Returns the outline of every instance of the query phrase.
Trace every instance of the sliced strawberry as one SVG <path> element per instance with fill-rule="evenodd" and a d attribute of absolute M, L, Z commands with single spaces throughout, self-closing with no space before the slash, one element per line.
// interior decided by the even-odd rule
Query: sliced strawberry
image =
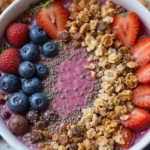
<path fill-rule="evenodd" d="M 145 83 L 150 83 L 150 64 L 147 64 L 141 67 L 136 70 L 135 74 L 138 79 L 139 84 L 140 83 L 147 84 Z"/>
<path fill-rule="evenodd" d="M 66 30 L 66 24 L 68 20 L 68 14 L 67 10 L 62 4 L 57 1 L 52 2 L 48 7 L 41 8 L 38 12 L 37 15 L 37 21 L 40 26 L 47 32 L 50 37 L 56 40 L 60 39 L 59 38 L 59 33 L 62 31 Z"/>
<path fill-rule="evenodd" d="M 133 94 L 132 103 L 137 106 L 145 108 L 150 108 L 150 84 L 146 85 L 141 85 L 134 90 L 133 89 Z"/>
<path fill-rule="evenodd" d="M 113 25 L 112 26 L 112 30 L 114 34 L 115 34 L 117 39 L 121 41 L 125 46 L 130 47 L 134 44 L 138 34 L 139 30 L 139 20 L 135 13 L 131 11 L 131 12 L 123 14 L 118 15 L 114 17 Z"/>
<path fill-rule="evenodd" d="M 130 148 L 134 140 L 134 135 L 132 131 L 127 128 L 123 127 L 121 130 L 121 134 L 123 138 L 124 142 L 124 144 L 119 144 L 119 147 L 127 149 Z"/>
<path fill-rule="evenodd" d="M 121 120 L 121 124 L 126 127 L 130 129 L 135 129 L 133 130 L 139 129 L 144 127 L 150 123 L 150 114 L 148 113 L 149 112 L 141 108 L 136 107 L 136 108 L 133 109 L 132 112 L 129 113 L 129 119 L 127 120 Z"/>
<path fill-rule="evenodd" d="M 138 40 L 132 48 L 131 53 L 132 55 L 135 59 L 137 63 L 141 66 L 147 64 L 149 61 L 150 63 L 150 38 L 145 38 Z"/>

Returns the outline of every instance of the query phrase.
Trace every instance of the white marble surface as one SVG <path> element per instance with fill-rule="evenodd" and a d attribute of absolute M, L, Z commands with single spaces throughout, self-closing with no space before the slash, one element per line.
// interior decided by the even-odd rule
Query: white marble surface
<path fill-rule="evenodd" d="M 0 139 L 0 150 L 16 150 L 14 149 L 7 144 L 3 139 Z"/>

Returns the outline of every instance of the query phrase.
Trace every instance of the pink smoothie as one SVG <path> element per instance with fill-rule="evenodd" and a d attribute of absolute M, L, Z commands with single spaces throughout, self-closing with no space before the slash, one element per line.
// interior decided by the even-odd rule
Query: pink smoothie
<path fill-rule="evenodd" d="M 73 112 L 78 109 L 85 107 L 87 104 L 87 98 L 91 93 L 95 92 L 94 88 L 95 84 L 95 80 L 91 78 L 91 77 L 88 70 L 83 67 L 87 65 L 88 65 L 87 59 L 83 54 L 85 50 L 84 48 L 80 48 L 75 50 L 73 49 L 69 49 L 68 56 L 75 54 L 70 60 L 66 59 L 61 62 L 58 66 L 58 72 L 56 80 L 56 83 L 51 86 L 46 82 L 44 82 L 44 88 L 45 86 L 47 91 L 49 91 L 50 90 L 54 92 L 56 90 L 60 91 L 57 95 L 55 99 L 50 101 L 50 107 L 47 109 L 52 109 L 56 111 L 58 114 L 60 118 L 68 117 L 67 116 L 68 114 Z M 28 147 L 33 150 L 38 150 L 37 145 L 33 144 L 29 141 L 28 137 L 22 136 L 16 137 L 21 141 Z M 150 32 L 146 29 L 142 23 L 141 22 L 139 35 L 138 37 L 139 39 L 145 37 L 150 37 Z M 135 132 L 136 136 L 136 138 L 135 142 L 138 142 L 150 129 L 149 127 L 148 129 L 147 129 L 143 131 L 139 131 Z M 41 62 L 47 64 L 45 65 L 50 65 L 54 60 L 59 59 L 57 56 L 56 58 L 44 60 L 41 60 Z M 0 112 L 1 114 L 6 111 L 10 111 L 7 106 L 8 105 L 0 105 Z M 70 5 L 71 1 L 69 0 L 59 0 L 67 7 Z M 31 27 L 36 24 L 35 18 L 29 26 L 30 27 Z M 5 121 L 6 123 L 7 125 L 7 121 Z"/>

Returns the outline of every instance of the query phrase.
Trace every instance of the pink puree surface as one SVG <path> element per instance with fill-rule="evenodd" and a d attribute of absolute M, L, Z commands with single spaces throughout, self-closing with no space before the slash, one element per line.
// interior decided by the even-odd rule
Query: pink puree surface
<path fill-rule="evenodd" d="M 90 75 L 86 74 L 89 72 L 83 67 L 86 65 L 88 65 L 87 59 L 80 55 L 73 58 L 76 60 L 66 60 L 60 64 L 59 68 L 59 72 L 56 85 L 57 89 L 63 91 L 62 93 L 57 96 L 56 103 L 56 110 L 58 113 L 60 117 L 66 116 L 69 112 L 73 112 L 77 107 L 77 105 L 81 107 L 83 107 L 85 104 L 86 96 L 88 96 L 90 92 L 93 85 L 93 80 Z M 59 82 L 59 80 L 61 77 L 64 81 L 63 82 Z M 85 50 L 81 49 L 79 50 L 75 50 L 83 52 Z M 64 98 L 64 100 L 59 101 L 61 100 L 63 96 Z M 65 106 L 65 110 L 61 107 Z M 59 109 L 60 109 L 62 108 L 62 110 L 60 113 Z M 90 82 L 87 78 L 91 79 Z M 81 78 L 81 76 L 84 76 L 84 78 Z M 66 91 L 68 92 L 65 92 Z"/>
<path fill-rule="evenodd" d="M 88 96 L 92 88 L 94 79 L 89 80 L 86 78 L 90 78 L 90 75 L 86 74 L 89 72 L 83 67 L 88 64 L 87 60 L 80 54 L 81 55 L 76 56 L 71 60 L 66 60 L 59 65 L 59 71 L 57 81 L 55 85 L 55 86 L 58 90 L 62 90 L 62 93 L 57 96 L 56 101 L 52 103 L 53 106 L 58 113 L 60 117 L 62 117 L 66 116 L 69 112 L 73 112 L 77 107 L 77 105 L 82 107 L 85 105 L 86 101 L 86 96 Z M 16 137 L 32 150 L 38 150 L 37 146 L 38 145 L 29 143 L 25 137 L 22 136 Z M 145 37 L 150 37 L 150 32 L 146 29 L 142 23 L 141 22 L 139 35 L 138 39 Z M 135 132 L 135 136 L 136 136 L 135 142 L 138 142 L 150 129 L 150 128 L 145 129 L 147 130 L 139 131 Z M 0 112 L 10 111 L 9 110 L 6 104 L 5 106 L 0 106 Z M 65 6 L 66 8 L 72 2 L 68 0 L 61 0 L 61 1 Z M 76 50 L 77 51 L 85 51 L 83 50 L 85 49 L 81 48 Z M 86 76 L 83 79 L 79 76 L 84 75 Z M 34 24 L 36 24 L 36 21 L 33 21 L 33 23 L 30 27 Z M 60 82 L 60 78 L 62 78 L 64 82 Z M 64 98 L 65 96 L 65 100 L 61 100 L 63 96 Z M 67 90 L 69 92 L 64 92 Z M 8 123 L 5 120 L 6 124 Z M 83 92 L 82 96 L 81 92 Z M 62 109 L 61 113 L 60 109 Z"/>

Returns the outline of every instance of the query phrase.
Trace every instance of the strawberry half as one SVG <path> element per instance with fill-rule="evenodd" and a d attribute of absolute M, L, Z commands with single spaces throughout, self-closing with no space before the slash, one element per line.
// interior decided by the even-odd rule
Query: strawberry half
<path fill-rule="evenodd" d="M 131 147 L 133 142 L 134 142 L 134 135 L 132 131 L 127 128 L 123 127 L 120 132 L 123 138 L 124 142 L 124 144 L 119 144 L 119 147 L 127 149 Z"/>
<path fill-rule="evenodd" d="M 150 108 L 150 84 L 146 85 L 141 85 L 134 90 L 133 89 L 133 94 L 132 103 L 137 106 L 145 108 Z"/>
<path fill-rule="evenodd" d="M 148 113 L 149 112 L 141 108 L 136 107 L 136 108 L 133 109 L 132 112 L 129 113 L 129 119 L 127 120 L 121 120 L 121 124 L 126 127 L 130 129 L 133 129 L 134 130 L 142 128 L 146 126 L 150 123 L 150 114 Z"/>
<path fill-rule="evenodd" d="M 134 57 L 137 63 L 141 66 L 147 64 L 149 61 L 150 63 L 150 38 L 145 38 L 138 40 L 132 48 L 131 51 L 132 56 Z"/>
<path fill-rule="evenodd" d="M 124 45 L 130 48 L 135 42 L 136 39 L 139 31 L 139 20 L 135 13 L 131 11 L 131 12 L 123 14 L 118 15 L 114 17 L 113 25 L 112 26 L 112 30 L 114 34 L 115 34 L 117 39 L 120 40 L 123 44 Z"/>
<path fill-rule="evenodd" d="M 59 34 L 62 30 L 63 31 L 67 29 L 66 27 L 66 24 L 68 20 L 68 14 L 67 10 L 62 4 L 57 1 L 52 2 L 48 7 L 46 7 L 39 9 L 38 13 L 37 14 L 37 21 L 39 25 L 43 28 L 52 39 L 57 40 L 59 39 Z"/>
<path fill-rule="evenodd" d="M 17 74 L 18 72 L 18 68 L 22 60 L 21 59 L 20 53 L 18 49 L 13 48 L 9 48 L 5 50 L 0 56 L 0 70 L 6 73 L 8 73 Z"/>
<path fill-rule="evenodd" d="M 136 70 L 135 74 L 138 79 L 139 84 L 140 83 L 147 84 L 145 83 L 150 83 L 150 64 L 147 64 L 141 67 Z"/>

